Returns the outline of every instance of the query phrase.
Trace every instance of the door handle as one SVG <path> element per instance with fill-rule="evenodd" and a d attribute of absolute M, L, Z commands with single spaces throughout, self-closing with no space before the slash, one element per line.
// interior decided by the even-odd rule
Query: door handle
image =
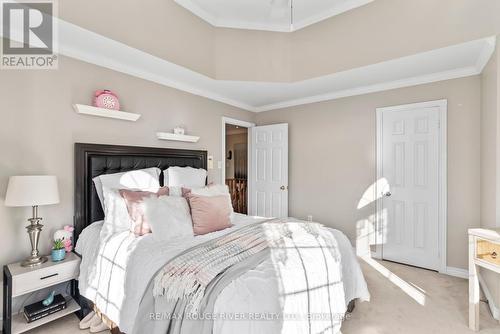
<path fill-rule="evenodd" d="M 392 195 L 391 192 L 388 191 L 383 194 L 385 197 L 390 197 Z"/>
<path fill-rule="evenodd" d="M 286 188 L 283 184 L 280 188 L 280 190 L 284 191 Z"/>

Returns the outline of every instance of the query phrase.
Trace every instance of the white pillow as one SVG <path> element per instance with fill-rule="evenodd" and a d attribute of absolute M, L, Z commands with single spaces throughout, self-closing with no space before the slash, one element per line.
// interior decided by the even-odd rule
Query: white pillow
<path fill-rule="evenodd" d="M 103 226 L 101 230 L 100 239 L 101 241 L 114 234 L 130 230 L 131 220 L 125 201 L 119 192 L 119 189 L 111 189 L 107 187 L 103 187 L 104 203 L 105 211 L 104 209 L 105 216 Z"/>
<path fill-rule="evenodd" d="M 164 186 L 175 187 L 198 188 L 202 187 L 206 184 L 207 172 L 205 169 L 200 169 L 189 167 L 170 167 L 164 171 Z"/>
<path fill-rule="evenodd" d="M 151 197 L 144 199 L 144 206 L 145 216 L 151 228 L 153 237 L 155 240 L 166 241 L 188 236 L 194 236 L 192 223 L 189 206 L 186 199 L 182 197 L 161 196 L 159 197 Z"/>
<path fill-rule="evenodd" d="M 225 195 L 230 196 L 230 194 L 229 189 L 227 185 L 219 184 L 210 184 L 210 185 L 197 188 L 191 188 L 191 193 L 196 195 L 205 196 L 216 196 Z M 190 187 L 185 187 L 188 188 Z"/>
<path fill-rule="evenodd" d="M 111 174 L 104 174 L 93 178 L 95 188 L 103 209 L 105 212 L 105 201 L 103 188 L 106 187 L 110 189 L 131 189 L 156 192 L 160 186 L 159 182 L 159 178 L 161 171 L 160 169 L 156 167 L 143 169 Z"/>
<path fill-rule="evenodd" d="M 184 196 L 183 195 L 182 191 L 183 187 L 177 186 L 170 186 L 168 187 L 169 191 L 169 196 L 180 197 Z"/>

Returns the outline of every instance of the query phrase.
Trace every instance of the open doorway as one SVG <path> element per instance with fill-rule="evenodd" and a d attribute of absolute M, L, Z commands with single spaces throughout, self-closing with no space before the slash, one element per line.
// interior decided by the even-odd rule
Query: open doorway
<path fill-rule="evenodd" d="M 222 121 L 223 141 L 223 145 L 224 162 L 222 168 L 222 178 L 229 189 L 231 196 L 232 205 L 235 212 L 243 214 L 248 214 L 248 195 L 249 173 L 249 162 L 250 158 L 249 145 L 249 129 L 255 124 L 230 118 L 223 117 Z"/>
<path fill-rule="evenodd" d="M 248 129 L 237 125 L 230 124 L 226 124 L 226 133 L 225 164 L 226 170 L 225 175 L 226 177 L 225 182 L 229 189 L 231 196 L 234 211 L 238 213 L 247 214 L 248 210 L 247 187 L 248 189 Z"/>

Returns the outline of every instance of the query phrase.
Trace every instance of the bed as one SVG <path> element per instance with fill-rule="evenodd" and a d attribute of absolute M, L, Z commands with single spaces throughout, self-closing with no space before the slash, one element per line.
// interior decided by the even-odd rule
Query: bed
<path fill-rule="evenodd" d="M 235 214 L 232 228 L 187 239 L 180 239 L 170 243 L 159 242 L 148 235 L 138 238 L 126 233 L 117 234 L 104 245 L 97 243 L 104 216 L 92 179 L 96 176 L 153 167 L 163 170 L 171 166 L 207 168 L 207 151 L 87 144 L 76 143 L 75 148 L 75 232 L 76 252 L 82 256 L 79 284 L 82 308 L 87 309 L 89 304 L 93 304 L 119 327 L 114 332 L 133 333 L 189 333 L 190 323 L 198 324 L 202 320 L 203 326 L 190 332 L 219 334 L 232 333 L 291 333 L 290 328 L 296 333 L 310 332 L 313 327 L 329 321 L 332 325 L 327 332 L 335 333 L 339 331 L 342 319 L 319 319 L 311 325 L 311 319 L 285 319 L 280 291 L 280 280 L 276 274 L 276 267 L 269 259 L 257 262 L 247 270 L 229 280 L 214 296 L 211 306 L 210 317 L 176 320 L 165 317 L 172 303 L 164 305 L 162 299 L 153 297 L 154 278 L 165 264 L 182 252 L 216 239 L 241 228 L 267 222 L 265 218 Z M 338 279 L 331 283 L 328 291 L 338 291 L 330 304 L 330 315 L 344 313 L 348 307 L 353 308 L 353 300 L 369 300 L 369 293 L 351 244 L 342 232 L 330 229 L 331 234 L 334 238 L 339 259 Z M 308 287 L 295 298 L 308 298 L 316 292 Z"/>

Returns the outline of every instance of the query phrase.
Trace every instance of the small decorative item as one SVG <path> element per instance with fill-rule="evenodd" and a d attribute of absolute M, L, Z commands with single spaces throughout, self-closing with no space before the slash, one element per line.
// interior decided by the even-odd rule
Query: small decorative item
<path fill-rule="evenodd" d="M 51 257 L 53 262 L 56 262 L 64 260 L 66 252 L 65 247 L 64 249 L 64 244 L 62 239 L 59 239 L 54 241 L 53 250 L 52 248 Z"/>
<path fill-rule="evenodd" d="M 94 106 L 96 107 L 114 110 L 119 110 L 120 108 L 120 104 L 118 98 L 118 97 L 114 92 L 104 89 L 106 90 L 99 90 L 95 92 L 94 97 Z"/>
<path fill-rule="evenodd" d="M 185 133 L 185 129 L 181 127 L 178 127 L 174 128 L 174 134 L 179 135 L 184 135 Z"/>
<path fill-rule="evenodd" d="M 71 239 L 66 239 L 62 242 L 64 243 L 64 247 L 66 252 L 71 252 L 73 248 L 72 246 L 72 242 Z"/>
<path fill-rule="evenodd" d="M 65 225 L 62 230 L 57 230 L 54 234 L 54 241 L 58 240 L 59 239 L 63 241 L 64 247 L 66 251 L 67 252 L 71 252 L 73 249 L 72 239 L 73 235 L 74 227 L 70 225 Z"/>
<path fill-rule="evenodd" d="M 42 303 L 44 306 L 48 306 L 52 304 L 54 300 L 55 292 L 56 291 L 52 291 L 47 297 L 47 298 L 42 301 Z"/>

